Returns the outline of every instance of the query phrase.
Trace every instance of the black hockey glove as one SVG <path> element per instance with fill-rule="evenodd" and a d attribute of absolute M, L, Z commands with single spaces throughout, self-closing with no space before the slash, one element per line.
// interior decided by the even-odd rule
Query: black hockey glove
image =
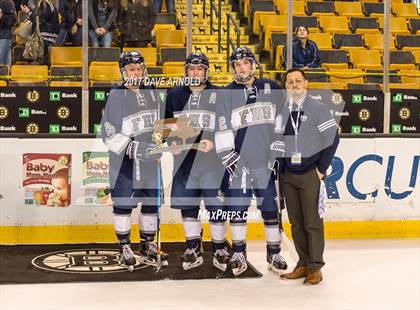
<path fill-rule="evenodd" d="M 143 141 L 137 142 L 139 141 L 131 141 L 127 147 L 126 154 L 127 155 L 128 155 L 130 159 L 138 159 L 144 161 L 154 161 L 160 159 L 162 154 L 158 154 L 150 155 L 148 151 L 156 148 L 156 144 L 148 142 Z"/>
<path fill-rule="evenodd" d="M 233 150 L 228 154 L 226 155 L 222 158 L 222 162 L 226 169 L 230 175 L 231 178 L 239 176 L 243 169 L 248 175 L 250 172 L 245 163 L 243 159 L 241 159 L 240 155 L 234 150 Z M 236 172 L 239 171 L 239 173 Z"/>

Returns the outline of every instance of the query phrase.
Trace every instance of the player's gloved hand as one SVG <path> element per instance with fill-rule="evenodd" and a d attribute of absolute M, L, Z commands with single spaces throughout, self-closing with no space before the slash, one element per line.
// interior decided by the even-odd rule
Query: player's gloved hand
<path fill-rule="evenodd" d="M 128 155 L 130 159 L 139 159 L 143 161 L 153 161 L 157 160 L 161 158 L 162 154 L 152 154 L 154 155 L 149 154 L 149 151 L 154 149 L 156 148 L 156 144 L 144 141 L 131 141 L 127 147 L 126 154 Z"/>
<path fill-rule="evenodd" d="M 235 150 L 232 150 L 229 154 L 225 155 L 222 159 L 222 163 L 225 167 L 229 174 L 230 174 L 231 178 L 240 176 L 243 170 L 247 174 L 251 173 L 250 172 L 248 168 L 245 163 L 245 162 Z"/>
<path fill-rule="evenodd" d="M 269 160 L 268 163 L 268 168 L 275 173 L 273 174 L 276 175 L 279 173 L 280 164 L 280 161 L 277 159 L 273 160 Z"/>

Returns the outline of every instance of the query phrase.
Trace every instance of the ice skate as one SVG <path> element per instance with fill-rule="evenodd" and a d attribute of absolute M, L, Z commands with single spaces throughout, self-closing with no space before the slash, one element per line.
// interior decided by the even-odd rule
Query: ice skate
<path fill-rule="evenodd" d="M 225 270 L 226 272 L 227 268 L 230 258 L 229 252 L 225 248 L 221 249 L 218 249 L 213 252 L 213 266 L 224 272 Z"/>
<path fill-rule="evenodd" d="M 181 257 L 182 262 L 182 266 L 184 270 L 188 270 L 201 266 L 203 263 L 203 252 L 201 240 L 199 244 L 196 248 L 192 249 L 188 247 L 182 256 Z"/>
<path fill-rule="evenodd" d="M 271 273 L 272 272 L 277 275 L 281 275 L 282 271 L 287 269 L 287 264 L 284 258 L 279 254 L 267 254 L 268 269 Z"/>
<path fill-rule="evenodd" d="M 237 276 L 241 274 L 246 271 L 248 267 L 247 264 L 246 257 L 246 253 L 244 252 L 234 252 L 229 262 L 229 265 L 231 269 L 234 276 Z"/>
<path fill-rule="evenodd" d="M 136 259 L 132 250 L 130 244 L 125 244 L 121 246 L 120 251 L 121 255 L 121 259 L 120 263 L 124 266 L 131 272 L 134 270 L 134 266 L 136 263 Z"/>
<path fill-rule="evenodd" d="M 146 242 L 142 242 L 141 241 L 139 250 L 140 262 L 144 264 L 152 266 L 157 267 L 157 247 L 156 243 L 147 241 Z M 160 253 L 161 257 L 161 266 L 168 266 L 168 256 L 165 252 L 161 251 Z"/>

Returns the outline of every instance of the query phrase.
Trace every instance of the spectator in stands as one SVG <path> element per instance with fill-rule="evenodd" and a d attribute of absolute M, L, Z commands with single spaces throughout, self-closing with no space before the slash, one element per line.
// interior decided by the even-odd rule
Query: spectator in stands
<path fill-rule="evenodd" d="M 296 37 L 293 41 L 292 50 L 292 56 L 293 62 L 292 67 L 305 69 L 310 68 L 316 68 L 320 67 L 320 60 L 318 47 L 314 41 L 308 39 L 309 29 L 304 26 L 300 26 L 296 28 L 295 33 Z M 284 57 L 285 63 L 287 60 L 287 46 L 285 46 L 284 51 Z"/>
<path fill-rule="evenodd" d="M 112 42 L 112 36 L 114 28 L 114 22 L 117 14 L 118 8 L 116 1 L 112 0 L 89 0 L 89 36 L 91 43 L 93 47 L 97 47 L 100 45 L 103 47 L 110 47 Z"/>
<path fill-rule="evenodd" d="M 33 24 L 32 31 L 35 31 L 36 23 L 36 17 L 39 17 L 39 21 L 40 33 L 43 40 L 44 50 L 44 56 L 43 63 L 48 65 L 49 55 L 49 47 L 55 43 L 56 41 L 59 28 L 58 12 L 51 0 L 39 0 L 35 8 L 31 10 L 27 5 L 21 4 L 21 10 L 27 14 L 31 20 Z"/>
<path fill-rule="evenodd" d="M 151 31 L 154 26 L 154 18 L 149 0 L 121 0 L 121 4 L 118 16 L 119 29 L 121 29 L 121 48 L 125 46 L 130 47 L 147 47 L 148 44 L 152 39 Z"/>
<path fill-rule="evenodd" d="M 82 46 L 82 0 L 60 0 L 59 5 L 59 12 L 62 18 L 61 19 L 60 30 L 56 42 L 56 46 L 64 46 L 70 35 L 72 39 L 73 46 Z"/>
<path fill-rule="evenodd" d="M 0 64 L 11 65 L 11 58 L 12 36 L 12 29 L 16 21 L 16 12 L 14 4 L 11 0 L 0 0 Z"/>
<path fill-rule="evenodd" d="M 167 13 L 175 13 L 175 0 L 165 0 Z M 156 13 L 161 13 L 162 8 L 162 4 L 163 0 L 153 0 L 153 12 Z"/>

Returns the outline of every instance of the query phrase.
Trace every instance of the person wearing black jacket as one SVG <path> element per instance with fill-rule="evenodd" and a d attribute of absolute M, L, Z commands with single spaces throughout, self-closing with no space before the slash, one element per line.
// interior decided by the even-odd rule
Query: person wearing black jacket
<path fill-rule="evenodd" d="M 32 11 L 28 6 L 21 4 L 21 10 L 25 12 L 30 18 L 33 24 L 32 31 L 35 31 L 36 27 L 36 17 L 39 17 L 39 22 L 40 34 L 43 40 L 44 48 L 44 54 L 43 63 L 48 65 L 49 53 L 49 47 L 55 43 L 57 38 L 57 34 L 59 29 L 58 13 L 52 2 L 49 0 L 39 0 L 36 7 Z"/>
<path fill-rule="evenodd" d="M 7 0 L 0 0 L 0 64 L 11 65 L 11 58 L 12 36 L 12 29 L 16 21 L 16 13 L 13 1 Z"/>
<path fill-rule="evenodd" d="M 154 16 L 152 12 L 151 3 L 147 0 L 121 0 L 121 4 L 118 16 L 118 23 L 121 34 L 121 48 L 125 46 L 130 47 L 147 47 L 148 43 L 152 40 L 151 30 L 154 28 Z"/>
<path fill-rule="evenodd" d="M 68 39 L 70 34 L 72 38 L 73 46 L 82 46 L 82 0 L 60 0 L 59 5 L 59 12 L 62 18 L 61 20 L 60 29 L 56 42 L 55 46 L 64 46 Z"/>
<path fill-rule="evenodd" d="M 287 71 L 285 77 L 288 99 L 282 110 L 281 117 L 276 117 L 276 131 L 284 136 L 285 154 L 279 171 L 284 172 L 284 193 L 288 215 L 292 228 L 292 236 L 299 259 L 293 272 L 280 275 L 285 279 L 296 279 L 305 277 L 304 283 L 310 285 L 318 284 L 322 279 L 321 267 L 325 264 L 323 260 L 324 243 L 324 229 L 322 217 L 319 207 L 323 191 L 321 181 L 325 178 L 326 172 L 331 163 L 339 143 L 337 124 L 327 107 L 322 103 L 310 97 L 306 91 L 308 84 L 304 73 L 301 69 L 295 68 Z"/>
<path fill-rule="evenodd" d="M 99 47 L 100 44 L 103 47 L 110 47 L 112 42 L 112 37 L 113 31 L 115 27 L 114 22 L 117 14 L 118 8 L 116 1 L 112 0 L 89 0 L 89 36 L 91 43 L 93 47 Z"/>

